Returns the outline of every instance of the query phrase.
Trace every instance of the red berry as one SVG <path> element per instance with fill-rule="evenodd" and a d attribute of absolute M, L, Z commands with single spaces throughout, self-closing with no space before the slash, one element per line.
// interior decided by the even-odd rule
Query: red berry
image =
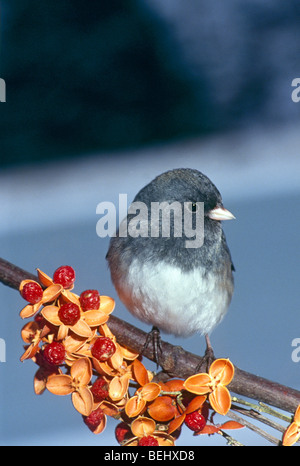
<path fill-rule="evenodd" d="M 159 446 L 158 440 L 152 436 L 148 435 L 150 436 L 145 436 L 140 439 L 138 443 L 138 446 Z"/>
<path fill-rule="evenodd" d="M 190 429 L 195 432 L 202 430 L 205 426 L 206 424 L 206 420 L 204 416 L 198 411 L 194 411 L 194 412 L 187 414 L 185 418 L 185 423 L 189 429 Z"/>
<path fill-rule="evenodd" d="M 58 314 L 59 318 L 63 324 L 67 325 L 72 326 L 76 324 L 80 318 L 80 310 L 79 306 L 73 303 L 67 303 L 63 305 L 59 308 Z"/>
<path fill-rule="evenodd" d="M 50 324 L 46 320 L 41 314 L 37 314 L 34 318 L 34 320 L 38 325 L 41 330 L 45 325 L 49 326 Z"/>
<path fill-rule="evenodd" d="M 39 302 L 42 298 L 43 294 L 43 290 L 42 287 L 36 282 L 32 281 L 27 283 L 26 283 L 22 289 L 21 294 L 23 298 L 31 304 L 35 304 Z"/>
<path fill-rule="evenodd" d="M 54 365 L 59 365 L 63 363 L 65 358 L 65 348 L 63 344 L 59 342 L 55 341 L 46 346 L 43 351 L 43 355 L 46 361 L 51 364 Z"/>
<path fill-rule="evenodd" d="M 108 385 L 106 381 L 102 378 L 100 376 L 94 383 L 91 388 L 91 392 L 92 392 L 95 398 L 95 401 L 98 402 L 103 401 L 107 396 L 108 398 Z"/>
<path fill-rule="evenodd" d="M 99 406 L 98 408 L 90 413 L 89 416 L 83 418 L 85 423 L 91 431 L 93 431 L 98 427 L 102 420 L 104 416 L 104 414 L 101 408 Z"/>
<path fill-rule="evenodd" d="M 61 266 L 54 272 L 53 277 L 53 282 L 57 284 L 61 284 L 64 288 L 70 288 L 73 284 L 75 280 L 75 272 L 73 268 L 69 266 Z"/>
<path fill-rule="evenodd" d="M 107 337 L 99 337 L 92 346 L 91 348 L 91 352 L 93 356 L 101 362 L 103 362 L 110 358 L 114 353 L 115 353 L 116 349 L 115 345 L 111 339 Z"/>
<path fill-rule="evenodd" d="M 124 422 L 122 422 L 118 424 L 115 429 L 115 435 L 117 440 L 119 444 L 122 444 L 125 440 L 129 440 L 132 436 L 131 430 L 128 424 Z"/>
<path fill-rule="evenodd" d="M 89 310 L 95 310 L 99 309 L 100 303 L 100 296 L 98 291 L 96 290 L 87 290 L 83 292 L 82 292 L 80 296 L 80 302 L 81 306 L 84 311 Z"/>

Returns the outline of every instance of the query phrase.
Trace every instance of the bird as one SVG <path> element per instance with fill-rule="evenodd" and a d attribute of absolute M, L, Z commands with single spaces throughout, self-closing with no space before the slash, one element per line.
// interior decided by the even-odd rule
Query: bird
<path fill-rule="evenodd" d="M 224 207 L 220 192 L 209 178 L 198 170 L 191 168 L 176 168 L 165 172 L 157 176 L 137 193 L 115 235 L 111 237 L 106 257 L 110 271 L 112 282 L 120 299 L 133 316 L 152 326 L 152 334 L 156 335 L 155 352 L 155 361 L 159 364 L 158 343 L 161 331 L 168 334 L 187 338 L 195 333 L 205 336 L 206 344 L 205 354 L 211 362 L 214 356 L 210 338 L 210 334 L 227 313 L 234 290 L 234 267 L 221 222 L 235 218 L 233 214 Z M 185 228 L 189 218 L 189 229 Z M 191 239 L 193 231 L 195 239 Z"/>

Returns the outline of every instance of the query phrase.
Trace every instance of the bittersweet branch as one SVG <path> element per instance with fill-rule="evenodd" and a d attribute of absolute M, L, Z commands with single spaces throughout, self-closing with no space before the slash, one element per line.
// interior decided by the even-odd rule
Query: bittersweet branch
<path fill-rule="evenodd" d="M 300 403 L 300 393 L 299 391 L 245 371 L 235 366 L 234 378 L 228 386 L 230 392 L 247 397 L 280 409 L 289 413 L 293 414 Z M 172 345 L 165 341 L 161 341 L 161 346 L 160 363 L 162 370 L 162 374 L 169 378 L 174 377 L 185 379 L 195 373 L 197 368 L 203 361 L 202 357 L 184 350 L 182 347 Z M 153 345 L 151 340 L 145 349 L 144 347 L 147 337 L 147 333 L 116 317 L 111 315 L 108 322 L 109 327 L 121 345 L 126 346 L 139 353 L 143 352 L 143 356 L 153 361 L 155 359 Z M 19 289 L 20 282 L 27 279 L 38 281 L 38 277 L 34 274 L 30 273 L 3 259 L 0 259 L 0 281 L 5 285 L 14 289 Z"/>

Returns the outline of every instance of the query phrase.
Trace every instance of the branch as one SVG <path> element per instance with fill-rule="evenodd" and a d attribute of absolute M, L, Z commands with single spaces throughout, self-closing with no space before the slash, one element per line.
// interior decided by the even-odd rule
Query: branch
<path fill-rule="evenodd" d="M 259 435 L 267 440 L 271 443 L 275 445 L 280 445 L 280 441 L 275 437 L 269 434 L 247 420 L 239 416 L 234 412 L 231 409 L 227 414 L 227 416 L 236 421 L 242 424 L 249 429 L 255 432 Z M 262 422 L 261 418 L 260 420 L 259 418 L 260 422 Z M 245 414 L 244 412 L 241 414 Z"/>
<path fill-rule="evenodd" d="M 228 385 L 228 389 L 232 392 L 239 395 L 245 396 L 281 409 L 293 414 L 300 403 L 300 392 L 294 389 L 244 371 L 235 366 L 235 374 L 232 382 Z M 196 369 L 202 363 L 203 358 L 187 351 L 181 347 L 172 345 L 166 341 L 161 341 L 161 349 L 160 362 L 164 373 L 171 377 L 176 377 L 185 379 L 195 373 Z M 154 357 L 153 346 L 151 342 L 144 351 L 144 344 L 147 337 L 147 333 L 116 317 L 111 314 L 108 324 L 120 344 L 126 346 L 140 353 L 143 351 L 144 356 L 153 361 Z M 0 282 L 14 289 L 18 289 L 21 281 L 25 279 L 30 279 L 38 281 L 38 277 L 0 258 Z"/>
<path fill-rule="evenodd" d="M 3 284 L 15 289 L 18 289 L 21 281 L 25 279 L 33 280 L 38 281 L 37 276 L 26 271 L 5 260 L 0 257 L 0 280 Z"/>

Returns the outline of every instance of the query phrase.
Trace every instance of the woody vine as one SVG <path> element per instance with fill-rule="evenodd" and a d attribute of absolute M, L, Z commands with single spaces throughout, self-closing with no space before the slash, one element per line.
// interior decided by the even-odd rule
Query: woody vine
<path fill-rule="evenodd" d="M 296 390 L 243 371 L 226 358 L 215 359 L 207 370 L 195 373 L 196 368 L 201 368 L 202 358 L 165 342 L 161 342 L 162 351 L 160 361 L 161 371 L 157 373 L 147 370 L 144 358 L 155 359 L 152 343 L 145 348 L 147 334 L 112 315 L 115 305 L 114 299 L 101 294 L 96 290 L 84 290 L 79 294 L 75 293 L 75 271 L 69 266 L 59 267 L 51 276 L 37 268 L 37 275 L 27 272 L 0 258 L 0 281 L 5 285 L 18 290 L 26 302 L 19 316 L 27 321 L 20 332 L 25 346 L 20 355 L 21 361 L 31 360 L 38 366 L 34 379 L 34 391 L 39 395 L 47 390 L 56 395 L 70 396 L 74 407 L 93 434 L 101 434 L 111 416 L 119 421 L 115 431 L 116 441 L 123 446 L 174 446 L 183 428 L 188 429 L 195 435 L 221 435 L 228 444 L 241 445 L 233 436 L 233 431 L 244 427 L 254 431 L 274 445 L 292 445 L 300 439 L 300 392 Z M 263 429 L 264 425 L 272 427 L 278 435 L 271 435 Z M 222 416 L 223 422 L 216 424 L 214 420 L 216 412 Z M 253 402 L 247 401 L 240 396 L 250 398 Z"/>

